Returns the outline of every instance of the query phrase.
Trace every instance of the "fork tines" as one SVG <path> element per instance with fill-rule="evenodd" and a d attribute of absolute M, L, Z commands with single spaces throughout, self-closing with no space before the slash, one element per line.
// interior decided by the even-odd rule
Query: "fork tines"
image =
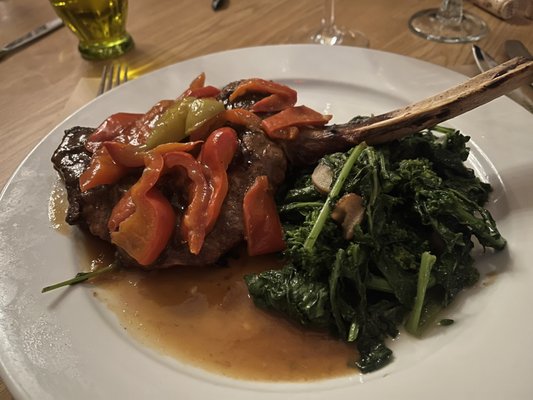
<path fill-rule="evenodd" d="M 119 85 L 128 81 L 128 66 L 119 64 L 109 64 L 104 66 L 101 77 L 101 79 L 97 95 L 100 95 L 105 92 Z"/>

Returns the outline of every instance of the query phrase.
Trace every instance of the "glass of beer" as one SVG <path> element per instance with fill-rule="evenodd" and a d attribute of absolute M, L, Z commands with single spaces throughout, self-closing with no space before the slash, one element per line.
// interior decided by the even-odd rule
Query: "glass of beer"
<path fill-rule="evenodd" d="M 97 60 L 106 59 L 120 56 L 133 47 L 132 37 L 126 31 L 126 20 L 128 5 L 127 0 L 50 0 L 56 13 L 79 39 L 79 51 L 84 59 Z"/>

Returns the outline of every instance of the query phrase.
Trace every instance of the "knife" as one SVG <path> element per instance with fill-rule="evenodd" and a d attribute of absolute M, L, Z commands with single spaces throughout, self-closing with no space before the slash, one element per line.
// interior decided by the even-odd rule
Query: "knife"
<path fill-rule="evenodd" d="M 21 47 L 63 26 L 63 22 L 59 17 L 38 27 L 32 31 L 13 41 L 3 46 L 0 50 L 0 60 L 12 52 Z"/>
<path fill-rule="evenodd" d="M 513 58 L 519 56 L 524 57 L 528 59 L 533 59 L 533 57 L 525 46 L 521 41 L 517 40 L 507 40 L 505 43 L 506 52 L 509 58 Z M 533 81 L 530 85 L 533 87 Z"/>
<path fill-rule="evenodd" d="M 505 43 L 505 47 L 507 54 L 509 58 L 513 58 L 518 56 L 522 56 L 527 58 L 529 59 L 533 59 L 533 57 L 529 52 L 528 50 L 522 42 L 518 40 L 507 40 Z"/>
<path fill-rule="evenodd" d="M 533 89 L 529 85 L 525 85 L 514 90 L 508 93 L 507 92 L 507 96 L 522 106 L 526 109 L 531 113 L 533 113 Z M 473 55 L 477 65 L 481 72 L 484 72 L 499 64 L 489 55 L 485 52 L 477 45 L 472 46 Z"/>

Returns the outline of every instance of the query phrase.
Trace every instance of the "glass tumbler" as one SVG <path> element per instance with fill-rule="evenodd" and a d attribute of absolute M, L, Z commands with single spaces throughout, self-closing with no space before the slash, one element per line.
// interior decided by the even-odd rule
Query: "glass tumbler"
<path fill-rule="evenodd" d="M 83 58 L 93 60 L 107 59 L 119 56 L 131 49 L 134 44 L 132 38 L 126 31 L 126 20 L 128 5 L 128 0 L 49 0 L 57 14 L 77 37 L 79 41 L 78 48 Z"/>

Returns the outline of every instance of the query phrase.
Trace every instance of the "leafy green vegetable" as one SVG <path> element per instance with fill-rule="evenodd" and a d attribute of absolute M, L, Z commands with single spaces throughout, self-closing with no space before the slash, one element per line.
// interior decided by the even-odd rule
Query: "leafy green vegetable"
<path fill-rule="evenodd" d="M 361 144 L 348 152 L 329 155 L 320 160 L 334 171 L 334 183 L 329 195 L 323 195 L 314 188 L 310 177 L 311 171 L 292 171 L 292 178 L 277 197 L 288 249 L 283 253 L 287 264 L 282 269 L 246 276 L 245 280 L 255 304 L 263 308 L 277 311 L 307 326 L 327 329 L 343 340 L 356 343 L 360 356 L 355 365 L 364 373 L 379 369 L 392 360 L 393 356 L 385 341 L 398 335 L 398 327 L 405 323 L 408 331 L 418 335 L 457 294 L 477 281 L 479 276 L 470 253 L 476 240 L 482 247 L 500 250 L 506 246 L 491 215 L 484 207 L 491 189 L 489 185 L 480 181 L 464 163 L 468 156 L 468 137 L 453 129 L 437 127 L 392 143 L 372 147 Z M 362 222 L 355 227 L 354 237 L 349 240 L 342 237 L 342 228 L 329 216 L 338 199 L 348 193 L 356 193 L 363 198 L 365 210 Z"/>
<path fill-rule="evenodd" d="M 254 298 L 256 305 L 266 308 L 271 307 L 285 314 L 304 325 L 316 327 L 329 327 L 331 317 L 328 299 L 328 286 L 321 282 L 312 280 L 289 265 L 282 269 L 269 271 L 259 275 L 248 276 L 247 281 L 250 293 Z"/>

